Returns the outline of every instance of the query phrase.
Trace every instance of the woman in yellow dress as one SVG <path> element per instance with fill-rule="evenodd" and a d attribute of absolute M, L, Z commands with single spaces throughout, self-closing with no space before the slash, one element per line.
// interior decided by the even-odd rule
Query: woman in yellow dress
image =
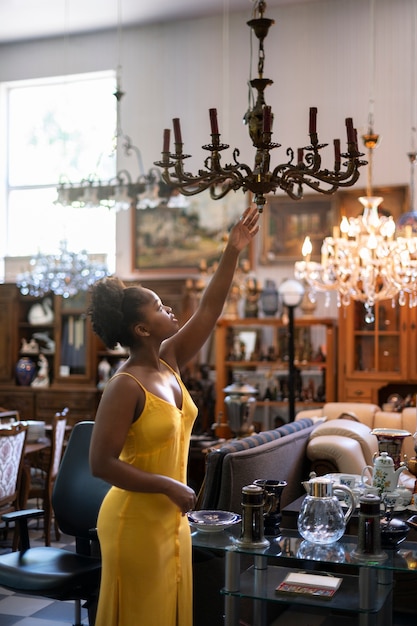
<path fill-rule="evenodd" d="M 221 312 L 231 284 L 239 255 L 259 230 L 257 208 L 248 208 L 230 233 L 227 244 L 217 269 L 206 289 L 197 310 L 181 329 L 171 309 L 164 305 L 153 291 L 140 287 L 127 287 L 117 278 L 104 279 L 94 285 L 90 312 L 93 328 L 110 349 L 119 343 L 130 350 L 130 357 L 107 384 L 97 412 L 90 450 L 91 471 L 112 485 L 101 507 L 98 520 L 98 530 L 103 562 L 102 576 L 96 621 L 96 626 L 192 626 L 192 583 L 191 538 L 186 513 L 195 507 L 196 495 L 186 482 L 190 433 L 198 411 L 180 377 L 180 371 L 199 351 L 209 336 Z"/>

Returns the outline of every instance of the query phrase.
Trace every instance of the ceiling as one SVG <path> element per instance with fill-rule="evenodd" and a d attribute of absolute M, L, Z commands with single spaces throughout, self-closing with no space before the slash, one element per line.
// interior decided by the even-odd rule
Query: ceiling
<path fill-rule="evenodd" d="M 162 21 L 199 17 L 221 13 L 225 10 L 234 11 L 248 11 L 249 17 L 254 0 L 36 0 L 0 0 L 0 44 L 16 41 L 74 34 L 116 28 L 118 23 L 119 11 L 122 26 L 143 24 Z M 268 6 L 275 7 L 281 5 L 308 2 L 315 0 L 268 0 Z"/>

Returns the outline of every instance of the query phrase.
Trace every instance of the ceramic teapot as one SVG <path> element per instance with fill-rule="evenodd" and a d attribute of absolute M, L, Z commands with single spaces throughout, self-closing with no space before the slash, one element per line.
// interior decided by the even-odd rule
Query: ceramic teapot
<path fill-rule="evenodd" d="M 362 472 L 362 481 L 364 481 L 366 471 L 369 470 L 372 476 L 372 485 L 378 488 L 380 494 L 395 490 L 397 486 L 400 473 L 406 469 L 405 465 L 395 469 L 394 462 L 387 452 L 381 452 L 381 454 L 374 459 L 374 466 L 366 465 Z"/>
<path fill-rule="evenodd" d="M 355 507 L 355 501 L 352 491 L 344 485 L 334 484 L 329 478 L 315 477 L 302 483 L 307 493 L 301 508 L 297 523 L 299 533 L 305 540 L 322 545 L 328 545 L 338 540 L 345 532 L 346 525 L 350 518 Z M 346 495 L 349 502 L 346 512 L 343 511 L 341 503 L 333 492 L 341 491 Z"/>

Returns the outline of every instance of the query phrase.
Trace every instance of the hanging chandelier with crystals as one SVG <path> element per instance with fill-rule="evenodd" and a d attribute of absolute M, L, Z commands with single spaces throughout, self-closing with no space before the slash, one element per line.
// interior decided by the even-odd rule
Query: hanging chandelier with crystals
<path fill-rule="evenodd" d="M 151 167 L 146 173 L 144 168 L 141 153 L 138 147 L 133 144 L 129 136 L 123 134 L 120 128 L 120 101 L 124 95 L 118 79 L 118 84 L 114 95 L 117 100 L 117 108 L 118 130 L 116 134 L 116 152 L 121 148 L 126 156 L 135 155 L 139 172 L 138 178 L 134 178 L 126 168 L 117 172 L 116 176 L 108 181 L 102 181 L 93 174 L 77 183 L 73 183 L 62 177 L 57 188 L 58 197 L 55 203 L 64 206 L 71 206 L 75 208 L 89 208 L 101 206 L 118 211 L 128 209 L 132 206 L 140 209 L 153 208 L 163 203 L 167 204 L 171 195 L 172 189 L 162 180 L 161 173 L 156 167 Z"/>
<path fill-rule="evenodd" d="M 73 297 L 80 291 L 87 291 L 96 281 L 110 275 L 106 265 L 98 261 L 91 260 L 86 251 L 75 253 L 67 250 L 66 241 L 61 241 L 59 254 L 53 255 L 44 255 L 40 253 L 30 260 L 31 269 L 17 276 L 17 285 L 23 295 L 40 297 L 50 292 L 65 298 Z"/>
<path fill-rule="evenodd" d="M 140 209 L 153 208 L 163 203 L 167 204 L 171 196 L 172 190 L 162 179 L 160 170 L 153 166 L 146 172 L 144 167 L 140 149 L 132 143 L 131 138 L 123 133 L 121 118 L 121 103 L 125 93 L 122 88 L 122 75 L 121 52 L 123 35 L 122 30 L 122 0 L 117 0 L 117 46 L 118 52 L 115 96 L 117 104 L 117 111 L 116 115 L 117 125 L 114 140 L 114 151 L 117 157 L 122 150 L 126 158 L 135 155 L 139 174 L 136 178 L 126 169 L 120 169 L 112 179 L 105 181 L 101 180 L 94 174 L 90 174 L 79 182 L 74 183 L 61 176 L 57 189 L 58 196 L 55 203 L 64 206 L 71 206 L 75 208 L 90 208 L 102 206 L 117 211 L 126 210 L 132 207 Z"/>
<path fill-rule="evenodd" d="M 312 245 L 309 236 L 305 238 L 302 249 L 303 261 L 295 262 L 295 277 L 301 280 L 305 279 L 312 289 L 312 298 L 315 291 L 336 292 L 338 306 L 348 306 L 351 300 L 362 301 L 366 309 L 365 320 L 371 324 L 374 320 L 373 308 L 376 302 L 397 297 L 401 307 L 408 303 L 410 307 L 417 306 L 417 239 L 410 224 L 406 225 L 396 233 L 396 224 L 391 216 L 381 215 L 378 210 L 383 198 L 372 195 L 372 187 L 368 186 L 367 195 L 359 198 L 364 212 L 358 217 L 348 219 L 343 216 L 339 227 L 335 227 L 333 236 L 324 238 L 321 250 L 321 263 L 311 261 Z M 376 145 L 374 133 L 370 142 L 370 133 L 364 136 L 365 145 L 369 151 L 369 171 L 372 163 L 372 150 Z M 414 152 L 413 164 L 416 156 Z"/>
<path fill-rule="evenodd" d="M 414 145 L 414 136 L 416 124 L 412 123 L 412 151 L 408 153 L 411 166 L 410 179 L 410 211 L 400 217 L 396 226 L 393 217 L 382 215 L 378 209 L 383 199 L 372 194 L 372 175 L 373 153 L 380 139 L 373 129 L 375 33 L 374 18 L 374 8 L 375 0 L 370 0 L 371 61 L 370 66 L 370 88 L 368 126 L 368 133 L 362 137 L 368 153 L 367 195 L 359 198 L 364 212 L 358 217 L 343 217 L 339 226 L 333 229 L 333 236 L 324 239 L 321 249 L 321 263 L 311 261 L 312 245 L 309 236 L 305 238 L 302 248 L 303 261 L 295 262 L 295 277 L 308 283 L 311 288 L 310 298 L 315 299 L 315 291 L 325 291 L 328 299 L 331 292 L 337 292 L 337 306 L 348 306 L 352 300 L 363 302 L 365 309 L 365 322 L 374 323 L 374 304 L 381 301 L 398 298 L 398 303 L 403 307 L 407 302 L 410 307 L 417 307 L 417 223 L 414 205 L 414 169 L 417 154 Z M 413 28 L 413 41 L 416 28 L 414 23 Z M 415 49 L 412 55 L 413 60 L 415 55 Z M 413 109 L 412 116 L 416 115 Z"/>
<path fill-rule="evenodd" d="M 184 170 L 184 162 L 190 155 L 184 154 L 180 122 L 178 118 L 173 119 L 174 143 L 174 152 L 170 152 L 170 129 L 164 129 L 162 159 L 154 163 L 163 169 L 162 179 L 185 196 L 195 195 L 208 189 L 213 200 L 222 199 L 227 193 L 241 189 L 252 193 L 259 212 L 263 210 L 266 200 L 266 194 L 275 193 L 277 189 L 283 190 L 291 199 L 300 200 L 305 186 L 318 193 L 333 194 L 340 188 L 351 187 L 359 178 L 359 167 L 366 163 L 360 160 L 362 153 L 358 152 L 357 133 L 351 117 L 346 119 L 347 141 L 347 151 L 341 153 L 340 139 L 334 139 L 334 170 L 322 166 L 321 150 L 328 145 L 319 142 L 317 130 L 317 107 L 310 108 L 309 121 L 309 144 L 296 150 L 287 148 L 288 161 L 271 168 L 271 152 L 282 144 L 272 142 L 272 129 L 274 116 L 271 107 L 265 104 L 264 90 L 274 82 L 264 76 L 264 64 L 265 58 L 264 41 L 274 20 L 265 18 L 266 3 L 262 0 L 254 0 L 253 18 L 247 23 L 259 41 L 258 64 L 258 77 L 249 81 L 252 90 L 257 90 L 256 98 L 252 96 L 254 104 L 244 116 L 253 145 L 256 149 L 254 168 L 238 161 L 239 151 L 236 147 L 233 152 L 233 163 L 221 165 L 221 152 L 230 147 L 221 142 L 216 109 L 209 109 L 211 129 L 211 142 L 202 148 L 210 153 L 204 161 L 204 167 L 194 175 Z"/>

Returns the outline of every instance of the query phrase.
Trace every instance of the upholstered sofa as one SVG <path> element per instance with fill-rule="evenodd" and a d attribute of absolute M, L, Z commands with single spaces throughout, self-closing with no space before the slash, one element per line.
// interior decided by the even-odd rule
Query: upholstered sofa
<path fill-rule="evenodd" d="M 227 442 L 220 448 L 211 450 L 207 455 L 205 479 L 199 499 L 198 508 L 226 510 L 241 513 L 241 488 L 260 478 L 284 480 L 288 483 L 282 494 L 282 505 L 292 502 L 301 495 L 303 489 L 300 482 L 308 477 L 310 469 L 306 451 L 310 437 L 315 427 L 315 420 L 306 417 L 278 428 Z"/>
<path fill-rule="evenodd" d="M 365 403 L 352 403 L 335 402 L 325 404 L 322 409 L 300 411 L 297 415 L 296 420 L 320 418 L 326 418 L 313 432 L 307 447 L 307 455 L 312 465 L 312 469 L 318 474 L 336 472 L 360 474 L 365 465 L 372 465 L 374 453 L 378 451 L 378 442 L 376 436 L 371 434 L 372 428 L 384 428 L 405 430 L 413 434 L 417 431 L 416 416 L 416 407 L 406 408 L 401 412 L 390 412 L 382 411 L 377 405 Z M 403 439 L 402 454 L 404 458 L 410 458 L 415 455 L 413 436 Z M 399 483 L 410 488 L 414 486 L 415 476 L 405 470 L 400 476 Z"/>

